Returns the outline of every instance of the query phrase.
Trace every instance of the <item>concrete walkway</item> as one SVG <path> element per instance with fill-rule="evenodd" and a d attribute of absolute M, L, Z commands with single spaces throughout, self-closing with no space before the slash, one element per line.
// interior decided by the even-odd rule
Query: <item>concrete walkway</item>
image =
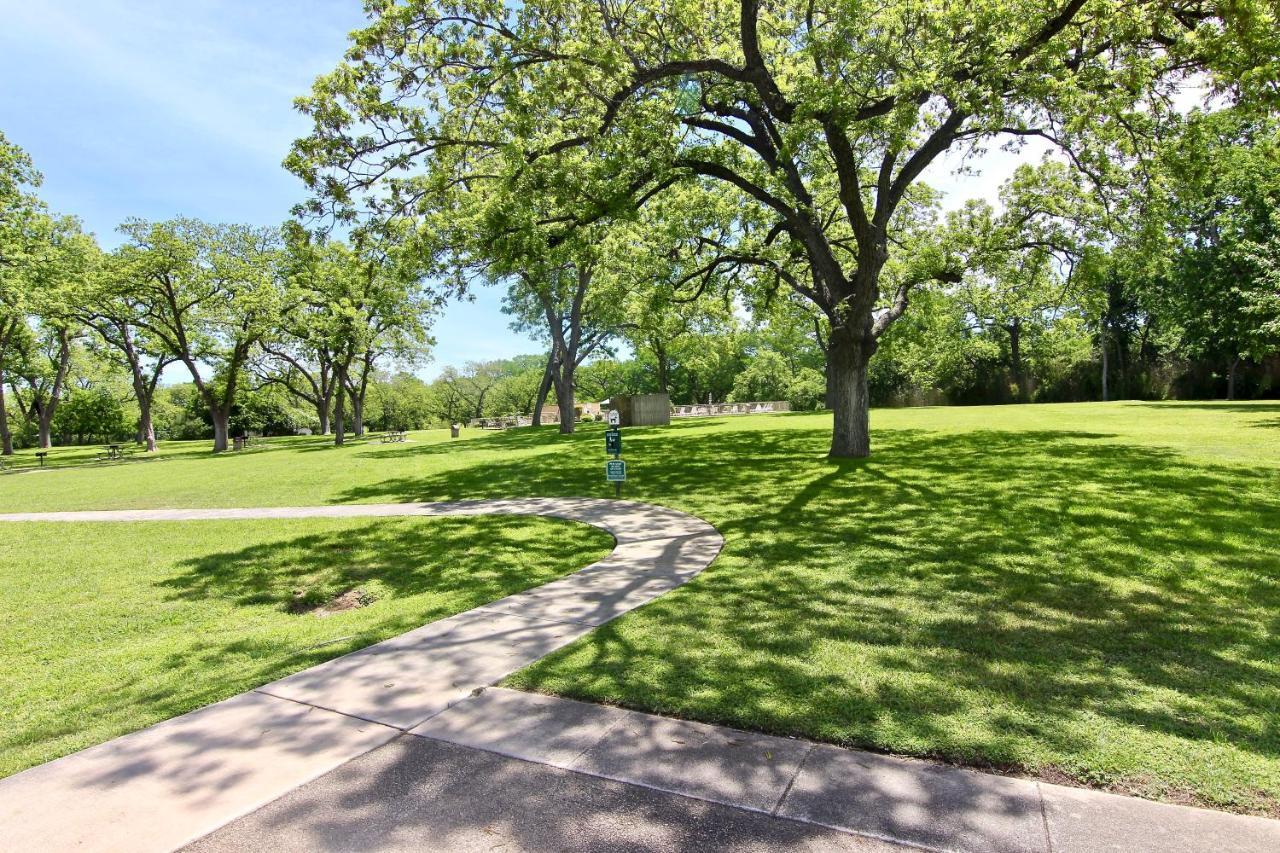
<path fill-rule="evenodd" d="M 723 542 L 710 524 L 671 509 L 626 502 L 586 499 L 531 500 L 224 510 L 153 510 L 0 515 L 4 521 L 121 521 L 488 514 L 543 515 L 588 523 L 612 533 L 618 544 L 608 558 L 564 578 L 429 625 L 180 717 L 0 781 L 0 850 L 169 850 L 202 838 L 199 849 L 577 849 L 886 850 L 904 844 L 924 849 L 990 851 L 1280 851 L 1280 822 L 1160 804 L 682 721 L 488 686 L 551 651 L 688 580 L 714 559 Z"/>

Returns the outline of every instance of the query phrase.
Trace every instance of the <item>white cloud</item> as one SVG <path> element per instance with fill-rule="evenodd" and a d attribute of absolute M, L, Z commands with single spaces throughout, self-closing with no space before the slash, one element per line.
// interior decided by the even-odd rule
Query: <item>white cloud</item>
<path fill-rule="evenodd" d="M 251 155 L 280 161 L 293 137 L 306 130 L 305 121 L 291 109 L 292 98 L 306 91 L 313 76 L 336 62 L 344 45 L 334 39 L 335 29 L 308 25 L 307 9 L 260 3 L 282 17 L 292 12 L 287 26 L 271 26 L 271 21 L 244 21 L 243 8 L 232 10 L 227 4 L 189 5 L 185 14 L 177 15 L 171 2 L 44 3 L 38 3 L 2 2 L 0 12 L 8 32 L 3 38 L 30 50 L 35 46 L 68 77 L 78 77 L 86 85 L 120 98 L 122 108 L 137 110 L 148 123 L 176 122 Z M 298 62 L 300 42 L 316 66 Z M 321 44 L 307 43 L 316 36 Z"/>

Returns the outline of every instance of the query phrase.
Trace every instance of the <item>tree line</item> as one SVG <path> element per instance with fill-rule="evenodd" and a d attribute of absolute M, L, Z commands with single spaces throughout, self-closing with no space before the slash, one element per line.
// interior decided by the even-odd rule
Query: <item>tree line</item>
<path fill-rule="evenodd" d="M 1036 401 L 1273 393 L 1280 322 L 1280 246 L 1276 227 L 1280 28 L 1269 3 L 999 0 L 977 14 L 971 4 L 789 2 L 669 3 L 643 8 L 560 0 L 504 4 L 411 0 L 372 4 L 344 60 L 296 104 L 314 123 L 284 161 L 312 192 L 289 225 L 271 230 L 185 221 L 125 223 L 123 246 L 103 254 L 73 220 L 49 216 L 32 198 L 39 177 L 20 150 L 5 147 L 0 363 L 13 411 L 47 443 L 78 352 L 107 351 L 125 368 L 143 434 L 164 371 L 184 369 L 220 450 L 245 393 L 311 408 L 316 429 L 342 436 L 365 430 L 374 389 L 398 388 L 414 400 L 414 418 L 459 420 L 510 408 L 540 417 L 545 400 L 556 400 L 562 432 L 573 432 L 576 399 L 650 390 L 670 392 L 675 402 L 772 397 L 833 410 L 832 457 L 868 456 L 871 403 Z M 542 341 L 541 356 L 447 368 L 433 383 L 410 382 L 439 307 L 483 287 L 502 287 L 512 327 Z M 1049 150 L 1000 187 L 998 201 L 948 205 L 926 179 L 943 159 L 1023 147 L 1033 139 Z"/>
<path fill-rule="evenodd" d="M 136 411 L 137 435 L 150 452 L 156 449 L 154 410 L 166 370 L 178 369 L 189 378 L 193 399 L 207 418 L 215 452 L 228 449 L 232 419 L 248 392 L 278 386 L 313 406 L 319 428 L 341 443 L 347 433 L 361 434 L 371 384 L 379 368 L 418 363 L 430 346 L 429 323 L 437 306 L 419 268 L 383 245 L 318 239 L 292 223 L 275 229 L 180 218 L 157 223 L 133 219 L 121 225 L 122 244 L 105 252 L 75 218 L 50 214 L 35 192 L 42 180 L 27 154 L 0 137 L 0 435 L 4 454 L 13 453 L 15 416 L 41 449 L 50 447 L 54 435 L 109 437 L 120 432 L 120 397 L 109 393 L 123 384 L 125 401 Z"/>

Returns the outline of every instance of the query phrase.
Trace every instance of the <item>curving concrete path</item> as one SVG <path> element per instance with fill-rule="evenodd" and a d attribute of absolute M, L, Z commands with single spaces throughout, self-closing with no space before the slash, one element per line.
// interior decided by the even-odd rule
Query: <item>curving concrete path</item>
<path fill-rule="evenodd" d="M 613 535 L 617 545 L 608 557 L 568 576 L 411 631 L 232 698 L 0 780 L 0 850 L 167 850 L 177 848 L 396 738 L 462 700 L 600 625 L 684 583 L 714 560 L 724 541 L 712 526 L 693 516 L 666 508 L 624 501 L 572 498 L 241 509 L 140 510 L 0 514 L 0 522 L 124 522 L 413 516 L 504 515 L 547 516 L 590 524 Z"/>
<path fill-rule="evenodd" d="M 248 509 L 105 511 L 0 515 L 3 521 L 178 521 L 208 519 L 503 514 L 551 516 L 587 523 L 612 533 L 618 545 L 607 558 L 564 578 L 434 623 L 189 714 L 0 780 L 0 850 L 169 850 L 192 842 L 197 851 L 238 851 L 282 846 L 292 850 L 684 850 L 688 849 L 890 851 L 909 849 L 980 851 L 1151 851 L 1280 851 L 1280 821 L 1182 807 L 732 729 L 491 687 L 498 679 L 687 581 L 713 561 L 723 544 L 719 533 L 700 519 L 664 507 L 597 499 L 535 499 L 473 502 Z"/>

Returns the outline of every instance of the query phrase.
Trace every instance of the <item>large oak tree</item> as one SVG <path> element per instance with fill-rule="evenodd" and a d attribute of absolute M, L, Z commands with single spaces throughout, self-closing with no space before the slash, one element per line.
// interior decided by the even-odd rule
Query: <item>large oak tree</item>
<path fill-rule="evenodd" d="M 561 231 L 625 213 L 676 186 L 704 180 L 723 183 L 772 223 L 768 233 L 725 253 L 766 266 L 799 255 L 804 274 L 785 269 L 786 283 L 822 311 L 831 327 L 827 353 L 835 415 L 832 456 L 869 455 L 867 364 L 888 328 L 906 310 L 914 280 L 884 292 L 882 274 L 896 243 L 895 219 L 928 166 L 953 147 L 976 147 L 1000 136 L 1049 138 L 1095 174 L 1107 168 L 1108 157 L 1134 153 L 1161 113 L 1171 110 L 1177 83 L 1226 56 L 1237 80 L 1251 80 L 1249 48 L 1269 43 L 1267 22 L 1276 23 L 1263 0 L 1242 3 L 1001 0 L 932 3 L 753 0 L 636 5 L 594 0 L 535 0 L 512 6 L 487 0 L 368 2 L 372 23 L 356 34 L 346 62 L 318 81 L 300 107 L 314 119 L 314 134 L 296 144 L 287 164 L 316 190 L 315 212 L 380 220 L 452 215 L 462 196 L 497 185 L 503 198 L 531 203 L 495 211 L 487 225 L 508 235 Z"/>

